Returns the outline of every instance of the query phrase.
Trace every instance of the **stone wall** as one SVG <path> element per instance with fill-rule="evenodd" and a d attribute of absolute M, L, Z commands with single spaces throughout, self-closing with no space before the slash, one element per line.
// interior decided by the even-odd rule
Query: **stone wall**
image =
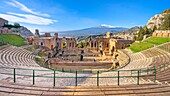
<path fill-rule="evenodd" d="M 127 47 L 131 42 L 131 40 L 116 39 L 110 38 L 93 38 L 89 40 L 89 46 L 88 46 L 90 50 L 95 50 L 99 52 L 102 51 L 106 54 L 107 53 L 109 53 L 111 56 L 115 50 L 118 49 L 123 49 Z"/>
<path fill-rule="evenodd" d="M 0 28 L 0 34 L 12 34 L 13 32 L 7 28 Z"/>
<path fill-rule="evenodd" d="M 102 50 L 103 51 L 107 51 L 108 48 L 109 50 L 109 38 L 93 38 L 89 40 L 89 44 L 88 48 L 91 50 L 95 50 L 98 51 Z"/>
<path fill-rule="evenodd" d="M 66 43 L 66 47 L 65 48 L 67 49 L 76 48 L 77 43 L 76 42 L 75 38 L 58 38 L 58 34 L 56 32 L 54 36 L 52 36 L 48 33 L 45 33 L 45 35 L 41 35 L 40 37 L 32 37 L 28 39 L 28 42 L 31 44 L 37 45 L 44 46 L 51 50 L 55 49 L 56 45 L 58 48 L 59 49 L 64 49 L 63 43 Z"/>
<path fill-rule="evenodd" d="M 153 32 L 152 36 L 159 37 L 170 37 L 170 30 L 155 30 L 155 32 Z"/>
<path fill-rule="evenodd" d="M 57 38 L 56 41 L 56 46 L 58 46 L 58 49 L 64 49 L 63 43 L 67 44 L 66 45 L 66 47 L 64 48 L 68 49 L 72 49 L 76 48 L 77 44 L 75 38 Z"/>
<path fill-rule="evenodd" d="M 8 24 L 8 21 L 2 18 L 0 18 L 0 27 L 1 27 L 6 24 Z"/>

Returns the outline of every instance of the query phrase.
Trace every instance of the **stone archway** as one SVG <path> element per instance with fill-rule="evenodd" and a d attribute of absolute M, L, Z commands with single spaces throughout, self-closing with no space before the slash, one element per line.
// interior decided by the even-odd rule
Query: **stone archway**
<path fill-rule="evenodd" d="M 41 42 L 41 46 L 43 46 L 43 42 Z"/>
<path fill-rule="evenodd" d="M 65 41 L 63 42 L 62 43 L 62 48 L 66 48 L 67 46 L 67 42 Z"/>
<path fill-rule="evenodd" d="M 51 45 L 51 49 L 54 49 L 53 45 Z"/>
<path fill-rule="evenodd" d="M 103 42 L 99 42 L 99 49 L 102 50 L 103 50 Z"/>
<path fill-rule="evenodd" d="M 115 50 L 115 47 L 113 46 L 112 45 L 111 54 L 112 56 Z"/>

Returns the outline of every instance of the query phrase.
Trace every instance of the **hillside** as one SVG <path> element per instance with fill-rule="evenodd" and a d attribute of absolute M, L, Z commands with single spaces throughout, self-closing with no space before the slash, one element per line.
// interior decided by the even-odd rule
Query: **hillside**
<path fill-rule="evenodd" d="M 2 26 L 8 28 L 10 30 L 12 30 L 12 32 L 17 33 L 19 33 L 22 37 L 26 38 L 30 36 L 33 36 L 33 33 L 27 28 L 23 26 L 19 26 L 21 25 L 17 23 L 14 23 L 14 25 L 10 24 Z"/>
<path fill-rule="evenodd" d="M 82 29 L 77 30 L 65 31 L 58 31 L 57 34 L 58 32 L 60 36 L 79 36 L 94 35 L 102 35 L 109 31 L 109 32 L 113 33 L 119 31 L 127 30 L 127 28 L 120 27 L 116 27 L 102 26 L 96 26 L 98 27 L 93 27 Z M 40 33 L 44 33 L 46 32 L 42 32 Z M 54 33 L 56 32 L 52 32 L 50 33 Z"/>
<path fill-rule="evenodd" d="M 151 37 L 141 42 L 135 42 L 132 44 L 131 44 L 129 48 L 134 52 L 139 52 L 143 50 L 145 50 L 158 45 L 168 42 L 170 42 L 170 38 L 166 37 Z"/>
<path fill-rule="evenodd" d="M 165 22 L 169 22 L 170 20 L 169 21 L 170 18 L 167 19 L 169 20 L 166 20 L 169 15 L 170 17 L 170 9 L 166 9 L 168 10 L 165 10 L 159 14 L 157 14 L 151 17 L 148 21 L 146 25 L 147 28 L 150 29 L 154 29 L 155 26 L 157 30 L 158 29 L 162 29 L 159 27 L 163 27 L 162 26 Z M 170 26 L 170 25 L 169 24 L 169 26 Z"/>
<path fill-rule="evenodd" d="M 20 34 L 22 37 L 26 37 L 33 36 L 33 34 L 30 30 L 25 27 L 22 26 L 20 29 Z"/>
<path fill-rule="evenodd" d="M 105 35 L 88 35 L 86 36 L 79 36 L 76 38 L 77 42 L 88 41 L 88 39 L 92 38 L 101 37 Z"/>
<path fill-rule="evenodd" d="M 114 34 L 115 35 L 127 33 L 127 34 L 132 33 L 139 31 L 140 28 L 137 26 L 124 30 L 113 32 L 110 34 L 113 35 Z M 87 41 L 89 38 L 93 38 L 105 36 L 106 32 L 104 34 L 98 35 L 91 35 L 81 36 L 77 36 L 77 41 L 79 42 L 83 41 Z"/>
<path fill-rule="evenodd" d="M 139 31 L 140 27 L 136 26 L 134 27 L 132 27 L 126 30 L 115 32 L 114 34 L 126 33 L 127 34 L 133 33 Z"/>
<path fill-rule="evenodd" d="M 24 43 L 25 39 L 18 35 L 12 34 L 0 34 L 0 41 L 1 41 L 8 44 L 15 46 L 21 46 L 26 45 L 25 41 Z"/>

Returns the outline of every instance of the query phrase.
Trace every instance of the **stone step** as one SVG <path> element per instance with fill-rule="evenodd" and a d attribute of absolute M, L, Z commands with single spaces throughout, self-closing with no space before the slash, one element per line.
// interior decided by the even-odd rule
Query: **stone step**
<path fill-rule="evenodd" d="M 20 85 L 12 83 L 1 82 L 0 85 L 0 94 L 2 95 L 6 95 L 10 96 L 15 95 L 28 95 L 45 96 L 57 96 L 55 95 L 64 96 L 86 96 L 88 95 L 93 96 L 93 95 L 97 96 L 114 95 L 148 95 L 169 95 L 170 93 L 170 86 L 164 85 L 152 85 L 148 84 L 142 85 L 130 85 L 112 86 L 98 86 L 100 87 L 94 86 L 89 86 L 91 87 L 85 86 L 80 86 L 74 87 L 76 86 L 64 87 L 48 87 L 30 86 Z"/>

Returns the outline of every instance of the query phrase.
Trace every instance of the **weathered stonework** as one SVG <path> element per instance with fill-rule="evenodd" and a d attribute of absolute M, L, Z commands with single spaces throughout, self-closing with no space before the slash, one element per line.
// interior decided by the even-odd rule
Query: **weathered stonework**
<path fill-rule="evenodd" d="M 159 37 L 170 37 L 170 30 L 155 30 L 155 32 L 153 32 L 152 36 Z"/>
<path fill-rule="evenodd" d="M 107 36 L 111 34 L 107 33 L 106 34 L 106 38 L 93 38 L 89 39 L 89 44 L 88 48 L 91 50 L 95 50 L 99 52 L 100 51 L 104 52 L 104 54 L 110 53 L 108 54 L 112 55 L 115 50 L 116 52 L 116 49 L 123 49 L 128 46 L 131 42 L 131 40 L 116 39 L 110 38 L 110 36 Z"/>
<path fill-rule="evenodd" d="M 66 48 L 67 49 L 76 48 L 77 43 L 76 42 L 75 38 L 67 38 L 63 37 L 65 38 L 60 38 L 58 37 L 58 33 L 54 33 L 56 34 L 53 36 L 50 35 L 50 33 L 45 33 L 44 35 L 36 36 L 28 38 L 28 42 L 31 44 L 36 45 L 44 46 L 51 50 L 55 49 L 56 46 L 58 49 L 62 49 Z M 64 45 L 65 43 L 65 47 Z"/>
<path fill-rule="evenodd" d="M 8 21 L 2 18 L 0 18 L 0 27 L 5 26 L 3 25 L 8 24 Z"/>

